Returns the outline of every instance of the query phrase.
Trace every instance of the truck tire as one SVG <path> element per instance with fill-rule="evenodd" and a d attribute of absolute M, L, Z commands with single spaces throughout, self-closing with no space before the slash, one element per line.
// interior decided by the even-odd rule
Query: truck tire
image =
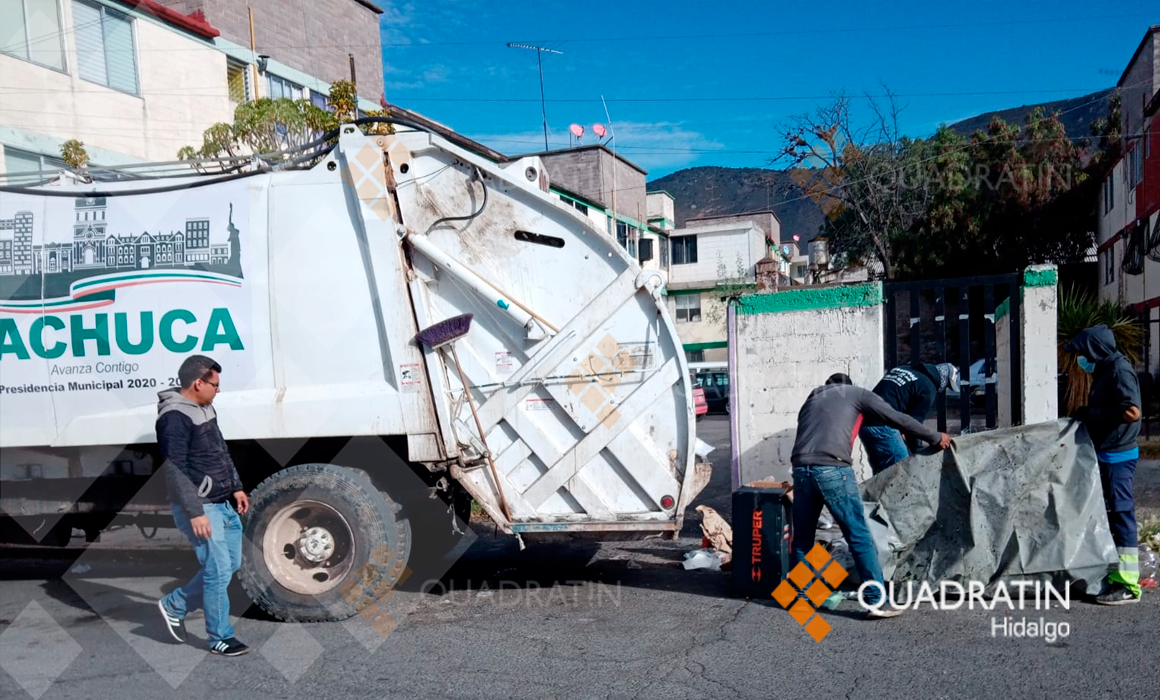
<path fill-rule="evenodd" d="M 334 465 L 313 463 L 286 468 L 265 479 L 251 494 L 251 510 L 245 518 L 242 565 L 238 576 L 244 590 L 263 611 L 285 622 L 311 622 L 345 620 L 378 599 L 386 601 L 398 578 L 404 578 L 411 547 L 410 524 L 397 503 L 376 488 L 364 471 Z M 371 590 L 364 589 L 360 581 L 366 581 Z"/>

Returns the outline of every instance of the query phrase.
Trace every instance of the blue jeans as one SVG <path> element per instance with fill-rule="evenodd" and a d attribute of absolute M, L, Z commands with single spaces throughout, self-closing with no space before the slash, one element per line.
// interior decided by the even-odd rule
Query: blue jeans
<path fill-rule="evenodd" d="M 204 504 L 204 511 L 211 524 L 211 536 L 208 540 L 195 536 L 188 515 L 178 504 L 172 504 L 172 511 L 176 525 L 192 543 L 198 560 L 202 567 L 185 585 L 175 590 L 163 598 L 163 604 L 173 616 L 183 620 L 188 613 L 199 608 L 204 608 L 207 637 L 211 647 L 217 642 L 235 636 L 229 617 L 229 601 L 227 589 L 234 572 L 240 568 L 242 549 L 242 527 L 239 517 L 231 503 L 215 504 Z"/>
<path fill-rule="evenodd" d="M 909 450 L 900 432 L 893 428 L 886 426 L 867 426 L 860 429 L 859 436 L 866 450 L 872 471 L 875 475 L 910 456 Z"/>
<path fill-rule="evenodd" d="M 802 466 L 793 468 L 793 561 L 791 566 L 802 560 L 815 543 L 816 525 L 823 506 L 827 506 L 838 524 L 848 544 L 858 572 L 863 582 L 876 581 L 883 584 L 883 574 L 877 551 L 865 519 L 862 498 L 855 473 L 851 467 L 821 466 Z M 865 589 L 863 596 L 867 604 L 875 604 L 881 600 L 881 588 L 872 586 Z"/>

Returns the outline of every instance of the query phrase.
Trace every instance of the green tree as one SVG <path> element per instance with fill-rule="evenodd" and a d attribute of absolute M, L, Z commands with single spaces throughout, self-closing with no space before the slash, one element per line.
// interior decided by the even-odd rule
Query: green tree
<path fill-rule="evenodd" d="M 74 171 L 81 172 L 85 170 L 89 162 L 89 157 L 82 141 L 75 139 L 71 139 L 61 144 L 59 148 L 62 158 Z"/>
<path fill-rule="evenodd" d="M 179 150 L 177 157 L 182 160 L 205 159 L 274 153 L 303 146 L 342 124 L 358 118 L 357 93 L 354 85 L 351 81 L 340 80 L 332 84 L 327 101 L 329 110 L 320 108 L 308 100 L 299 100 L 262 98 L 242 103 L 236 108 L 233 123 L 218 122 L 205 130 L 201 147 L 185 146 Z M 365 130 L 369 133 L 392 133 L 390 124 L 372 124 Z M 386 111 L 373 109 L 369 116 L 389 116 Z M 203 171 L 207 169 L 203 164 L 197 168 Z"/>

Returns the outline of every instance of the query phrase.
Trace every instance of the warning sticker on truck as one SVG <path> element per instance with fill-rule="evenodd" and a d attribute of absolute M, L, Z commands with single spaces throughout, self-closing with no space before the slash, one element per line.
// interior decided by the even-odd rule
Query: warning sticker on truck
<path fill-rule="evenodd" d="M 555 402 L 555 399 L 551 398 L 527 398 L 524 402 L 524 407 L 525 411 L 548 411 Z"/>
<path fill-rule="evenodd" d="M 420 365 L 416 363 L 404 363 L 399 366 L 400 388 L 401 392 L 406 393 L 416 393 L 420 391 L 421 385 L 421 380 Z"/>
<path fill-rule="evenodd" d="M 510 351 L 495 351 L 495 364 L 497 376 L 506 376 L 511 375 L 514 370 L 515 362 Z"/>

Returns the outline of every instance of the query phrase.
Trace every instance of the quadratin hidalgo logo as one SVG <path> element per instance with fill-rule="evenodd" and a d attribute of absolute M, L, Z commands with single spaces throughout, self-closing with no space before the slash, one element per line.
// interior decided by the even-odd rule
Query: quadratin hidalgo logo
<path fill-rule="evenodd" d="M 394 165 L 401 165 L 412 159 L 409 151 L 394 135 L 376 136 L 375 141 L 379 148 L 364 144 L 349 161 L 342 173 L 343 180 L 354 189 L 360 200 L 384 222 L 394 218 L 395 209 L 387 178 L 387 172 L 383 162 L 384 151 Z"/>
<path fill-rule="evenodd" d="M 819 643 L 832 628 L 816 611 L 849 574 L 820 544 L 815 544 L 805 557 L 805 561 L 797 564 L 790 572 L 787 579 L 782 581 L 772 593 L 772 597 Z M 812 568 L 806 567 L 806 561 Z"/>
<path fill-rule="evenodd" d="M 636 368 L 637 362 L 610 334 L 605 336 L 572 373 L 567 381 L 570 390 L 605 426 L 609 428 L 621 418 L 621 414 L 612 403 L 611 394 L 623 380 L 624 375 Z"/>
<path fill-rule="evenodd" d="M 128 232 L 116 231 L 116 220 L 109 218 L 106 197 L 82 197 L 74 199 L 75 219 L 69 240 L 32 244 L 36 222 L 32 211 L 17 211 L 13 219 L 0 219 L 0 313 L 25 314 L 66 313 L 112 305 L 118 288 L 149 284 L 182 282 L 241 287 L 240 232 L 234 224 L 231 204 L 226 240 L 214 240 L 210 217 L 187 217 L 182 230 Z"/>

